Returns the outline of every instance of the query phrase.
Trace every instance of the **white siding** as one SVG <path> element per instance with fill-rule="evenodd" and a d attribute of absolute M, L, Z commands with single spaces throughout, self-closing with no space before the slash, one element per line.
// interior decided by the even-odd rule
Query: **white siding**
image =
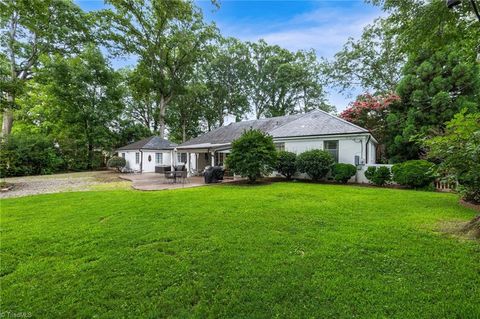
<path fill-rule="evenodd" d="M 140 151 L 120 151 L 119 154 L 120 157 L 122 153 L 125 153 L 126 167 L 133 170 L 140 170 L 140 164 L 136 164 L 135 161 L 135 153 Z"/>
<path fill-rule="evenodd" d="M 385 166 L 391 169 L 393 165 L 387 164 L 369 164 L 361 167 L 361 169 L 357 170 L 357 174 L 356 179 L 357 177 L 357 183 L 369 183 L 368 179 L 365 176 L 365 171 L 369 168 L 367 167 L 373 166 L 378 167 Z M 397 184 L 393 182 L 391 182 L 394 184 Z"/>
<path fill-rule="evenodd" d="M 325 137 L 323 138 L 319 137 L 308 139 L 303 139 L 277 140 L 280 141 L 285 142 L 285 150 L 299 154 L 308 150 L 315 149 L 324 149 L 324 141 L 331 140 L 339 140 L 339 162 L 344 163 L 355 164 L 355 156 L 359 156 L 360 163 L 365 162 L 365 150 L 366 136 L 352 136 L 350 137 Z"/>
<path fill-rule="evenodd" d="M 142 159 L 142 153 L 143 151 L 143 159 L 142 172 L 155 172 L 155 166 L 160 165 L 171 165 L 171 150 L 142 150 L 142 152 L 138 150 L 130 150 L 128 151 L 119 151 L 117 155 L 122 156 L 122 153 L 125 153 L 125 157 L 127 164 L 127 168 L 138 171 L 141 169 L 140 163 L 136 164 L 135 160 L 136 158 L 135 154 L 140 152 L 140 162 Z M 155 153 L 163 153 L 163 163 L 158 165 L 155 161 Z M 148 161 L 150 155 L 151 161 Z"/>
<path fill-rule="evenodd" d="M 324 141 L 333 140 L 337 140 L 339 149 L 338 154 L 340 163 L 346 163 L 355 165 L 355 157 L 358 156 L 360 165 L 358 166 L 357 175 L 351 178 L 351 182 L 367 183 L 364 173 L 367 167 L 366 162 L 366 156 L 367 148 L 368 146 L 368 163 L 375 164 L 375 143 L 370 139 L 367 146 L 367 142 L 368 137 L 365 135 L 351 135 L 349 136 L 338 136 L 318 137 L 308 138 L 286 139 L 275 139 L 275 142 L 284 142 L 286 151 L 294 152 L 298 154 L 313 149 L 324 149 Z M 297 178 L 308 178 L 303 174 L 298 174 Z"/>

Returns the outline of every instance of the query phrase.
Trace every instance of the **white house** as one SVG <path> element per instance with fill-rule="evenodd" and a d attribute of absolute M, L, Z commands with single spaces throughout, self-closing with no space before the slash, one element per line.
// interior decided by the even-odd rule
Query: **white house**
<path fill-rule="evenodd" d="M 186 153 L 188 171 L 192 173 L 201 172 L 207 165 L 221 165 L 230 151 L 232 141 L 240 137 L 245 130 L 251 129 L 258 129 L 272 136 L 277 149 L 291 151 L 298 154 L 311 149 L 322 149 L 330 152 L 337 162 L 353 164 L 363 171 L 368 164 L 376 164 L 376 151 L 377 141 L 368 130 L 320 110 L 316 110 L 305 114 L 301 114 L 232 123 L 204 134 L 179 145 L 175 149 L 176 153 Z M 357 174 L 357 181 L 363 182 L 363 174 Z"/>
<path fill-rule="evenodd" d="M 127 165 L 126 167 L 135 171 L 144 172 L 154 172 L 156 166 L 170 166 L 175 164 L 172 161 L 172 156 L 175 156 L 175 148 L 176 144 L 161 138 L 158 136 L 153 136 L 122 147 L 117 148 L 118 156 L 125 158 Z"/>

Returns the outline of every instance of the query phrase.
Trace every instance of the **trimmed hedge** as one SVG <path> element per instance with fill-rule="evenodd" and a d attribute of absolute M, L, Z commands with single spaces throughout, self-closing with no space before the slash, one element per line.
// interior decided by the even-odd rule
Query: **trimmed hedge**
<path fill-rule="evenodd" d="M 332 171 L 333 176 L 336 182 L 347 183 L 350 178 L 355 175 L 357 170 L 356 166 L 355 166 L 351 164 L 337 163 L 338 164 L 334 164 Z"/>
<path fill-rule="evenodd" d="M 432 163 L 425 160 L 411 160 L 399 164 L 395 164 L 392 168 L 393 180 L 399 184 L 402 185 L 413 188 L 422 188 L 430 185 L 434 181 L 435 177 L 435 165 Z"/>
<path fill-rule="evenodd" d="M 372 183 L 379 186 L 383 186 L 384 185 L 391 181 L 392 177 L 391 172 L 389 168 L 385 166 L 376 167 L 374 166 L 369 166 L 365 172 L 365 177 Z"/>
<path fill-rule="evenodd" d="M 322 150 L 316 149 L 304 152 L 298 155 L 296 164 L 298 171 L 302 173 L 306 173 L 312 180 L 317 181 L 326 176 L 329 172 L 334 164 L 334 160 L 331 155 L 327 152 Z"/>
<path fill-rule="evenodd" d="M 294 174 L 295 174 L 297 169 L 296 166 L 296 162 L 297 156 L 295 153 L 286 151 L 279 151 L 277 154 L 277 160 L 275 168 L 277 172 L 281 174 L 287 178 L 289 180 L 291 179 Z"/>

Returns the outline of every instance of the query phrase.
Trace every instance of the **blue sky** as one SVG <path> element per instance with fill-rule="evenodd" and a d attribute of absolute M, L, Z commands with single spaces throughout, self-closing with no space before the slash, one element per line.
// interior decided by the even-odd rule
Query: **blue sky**
<path fill-rule="evenodd" d="M 255 41 L 263 38 L 269 43 L 276 44 L 291 50 L 307 49 L 314 48 L 319 57 L 331 58 L 350 37 L 358 38 L 364 26 L 370 23 L 382 14 L 379 8 L 367 4 L 360 0 L 350 0 L 284 1 L 266 0 L 262 1 L 246 0 L 220 0 L 220 9 L 216 9 L 209 0 L 196 0 L 197 4 L 203 11 L 206 20 L 214 22 L 224 36 L 232 36 L 242 40 Z M 352 98 L 343 96 L 330 89 L 329 100 L 340 111 L 344 109 Z M 84 10 L 94 10 L 104 7 L 103 0 L 78 0 L 76 1 Z M 114 61 L 114 66 L 125 65 L 133 60 L 124 60 Z M 361 92 L 360 89 L 352 92 L 353 96 Z"/>

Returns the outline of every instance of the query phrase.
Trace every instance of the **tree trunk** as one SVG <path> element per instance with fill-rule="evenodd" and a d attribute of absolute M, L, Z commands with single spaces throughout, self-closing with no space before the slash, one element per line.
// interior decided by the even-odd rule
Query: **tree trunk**
<path fill-rule="evenodd" d="M 186 124 L 184 123 L 182 123 L 182 142 L 185 142 L 186 140 Z"/>
<path fill-rule="evenodd" d="M 222 108 L 220 108 L 218 113 L 219 127 L 223 126 L 224 124 L 224 109 Z"/>
<path fill-rule="evenodd" d="M 3 113 L 2 133 L 2 137 L 7 137 L 11 132 L 13 124 L 13 110 L 10 108 L 6 108 Z"/>
<path fill-rule="evenodd" d="M 12 94 L 8 93 L 7 94 L 7 102 L 8 106 L 4 109 L 3 115 L 2 132 L 2 137 L 7 137 L 11 132 L 13 124 L 13 109 L 12 109 L 15 103 L 15 98 Z"/>
<path fill-rule="evenodd" d="M 165 122 L 166 106 L 168 101 L 162 94 L 158 105 L 159 107 L 159 117 L 158 119 L 159 135 L 162 138 L 166 137 L 165 136 L 165 131 L 166 127 Z"/>
<path fill-rule="evenodd" d="M 93 168 L 93 164 L 94 154 L 93 144 L 92 142 L 88 142 L 88 162 L 87 167 L 88 169 L 92 169 Z"/>

